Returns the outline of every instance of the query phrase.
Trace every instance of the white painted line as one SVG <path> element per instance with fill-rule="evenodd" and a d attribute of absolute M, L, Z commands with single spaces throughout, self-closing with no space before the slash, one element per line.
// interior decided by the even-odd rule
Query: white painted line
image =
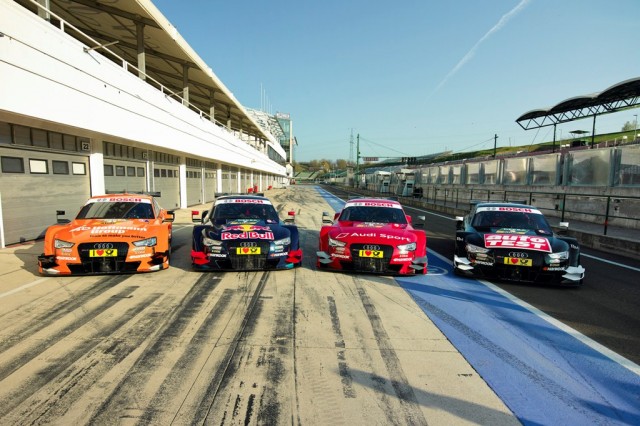
<path fill-rule="evenodd" d="M 25 285 L 21 286 L 9 291 L 4 293 L 0 293 L 0 299 L 11 295 L 19 292 L 26 289 L 34 286 L 51 278 L 48 278 L 45 277 Z"/>
<path fill-rule="evenodd" d="M 597 260 L 602 262 L 607 263 L 624 268 L 640 272 L 640 268 L 638 268 L 630 266 L 604 259 L 594 256 L 581 253 L 580 256 L 582 256 Z"/>

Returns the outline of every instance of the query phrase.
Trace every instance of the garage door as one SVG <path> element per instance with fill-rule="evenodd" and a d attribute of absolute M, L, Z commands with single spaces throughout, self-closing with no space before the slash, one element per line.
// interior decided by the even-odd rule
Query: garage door
<path fill-rule="evenodd" d="M 153 187 L 152 191 L 161 193 L 159 200 L 159 204 L 166 209 L 174 209 L 180 207 L 179 170 L 177 166 L 154 164 Z"/>
<path fill-rule="evenodd" d="M 132 192 L 142 192 L 147 191 L 146 166 L 145 162 L 128 161 L 122 160 L 105 159 L 104 165 L 105 187 L 107 193 Z"/>
<path fill-rule="evenodd" d="M 7 148 L 0 148 L 0 194 L 2 202 L 2 213 L 6 245 L 43 237 L 47 227 L 57 221 L 56 210 L 64 210 L 66 214 L 64 218 L 73 218 L 90 195 L 89 165 L 87 156 L 35 151 Z"/>

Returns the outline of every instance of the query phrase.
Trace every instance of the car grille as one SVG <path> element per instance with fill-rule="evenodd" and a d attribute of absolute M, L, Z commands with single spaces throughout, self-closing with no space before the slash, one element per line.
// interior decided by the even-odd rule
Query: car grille
<path fill-rule="evenodd" d="M 493 250 L 495 262 L 493 267 L 488 267 L 479 265 L 481 270 L 485 276 L 502 280 L 509 281 L 548 283 L 557 280 L 558 276 L 563 274 L 559 271 L 545 271 L 541 268 L 545 265 L 545 254 L 541 252 L 520 250 L 522 252 L 527 254 L 527 258 L 532 260 L 532 266 L 516 266 L 504 264 L 504 258 L 509 257 L 509 253 L 517 250 Z"/>
<path fill-rule="evenodd" d="M 383 258 L 368 258 L 359 256 L 359 251 L 365 249 L 365 244 L 352 244 L 350 247 L 351 255 L 354 262 L 342 262 L 343 269 L 344 269 L 362 272 L 379 273 L 397 273 L 401 267 L 401 265 L 389 265 L 394 251 L 393 246 L 383 245 L 378 245 L 383 252 Z"/>
<path fill-rule="evenodd" d="M 70 272 L 80 274 L 103 273 L 113 273 L 136 272 L 141 262 L 125 262 L 129 246 L 127 242 L 117 242 L 111 243 L 114 249 L 118 250 L 118 257 L 109 257 L 93 258 L 89 256 L 90 250 L 94 249 L 95 245 L 101 242 L 93 242 L 79 244 L 78 248 L 81 264 L 69 265 Z"/>
<path fill-rule="evenodd" d="M 238 270 L 259 270 L 266 269 L 267 265 L 267 255 L 268 255 L 270 246 L 268 242 L 255 242 L 256 246 L 260 248 L 260 255 L 240 255 L 236 254 L 236 249 L 240 247 L 239 243 L 230 244 L 227 246 L 231 268 Z"/>

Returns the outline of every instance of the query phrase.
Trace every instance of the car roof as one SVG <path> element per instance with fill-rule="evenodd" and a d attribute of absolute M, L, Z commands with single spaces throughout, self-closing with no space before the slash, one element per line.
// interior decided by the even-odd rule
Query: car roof
<path fill-rule="evenodd" d="M 230 195 L 222 195 L 215 198 L 218 199 L 247 199 L 264 200 L 268 200 L 268 198 L 264 196 L 259 195 L 241 194 L 232 194 L 234 195 L 228 194 Z"/>
<path fill-rule="evenodd" d="M 351 198 L 347 200 L 347 203 L 360 203 L 364 202 L 381 203 L 379 202 L 391 203 L 399 205 L 402 205 L 396 199 L 381 197 L 360 197 L 358 198 Z"/>
<path fill-rule="evenodd" d="M 123 192 L 125 193 L 104 194 L 90 197 L 89 199 L 112 199 L 133 198 L 137 198 L 151 200 L 154 198 L 153 195 L 147 194 L 131 193 Z"/>

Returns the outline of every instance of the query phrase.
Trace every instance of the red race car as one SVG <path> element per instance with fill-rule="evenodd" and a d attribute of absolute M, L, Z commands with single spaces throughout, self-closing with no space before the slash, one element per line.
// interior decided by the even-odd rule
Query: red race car
<path fill-rule="evenodd" d="M 341 211 L 335 214 L 332 222 L 328 213 L 323 213 L 323 221 L 332 223 L 321 227 L 319 241 L 319 250 L 317 254 L 317 268 L 322 269 L 327 268 L 337 270 L 383 274 L 397 274 L 406 275 L 419 273 L 426 274 L 428 263 L 426 249 L 427 236 L 424 230 L 418 230 L 413 228 L 411 217 L 406 214 L 399 202 L 391 199 L 369 198 L 350 199 Z M 424 216 L 418 217 L 424 222 Z"/>

